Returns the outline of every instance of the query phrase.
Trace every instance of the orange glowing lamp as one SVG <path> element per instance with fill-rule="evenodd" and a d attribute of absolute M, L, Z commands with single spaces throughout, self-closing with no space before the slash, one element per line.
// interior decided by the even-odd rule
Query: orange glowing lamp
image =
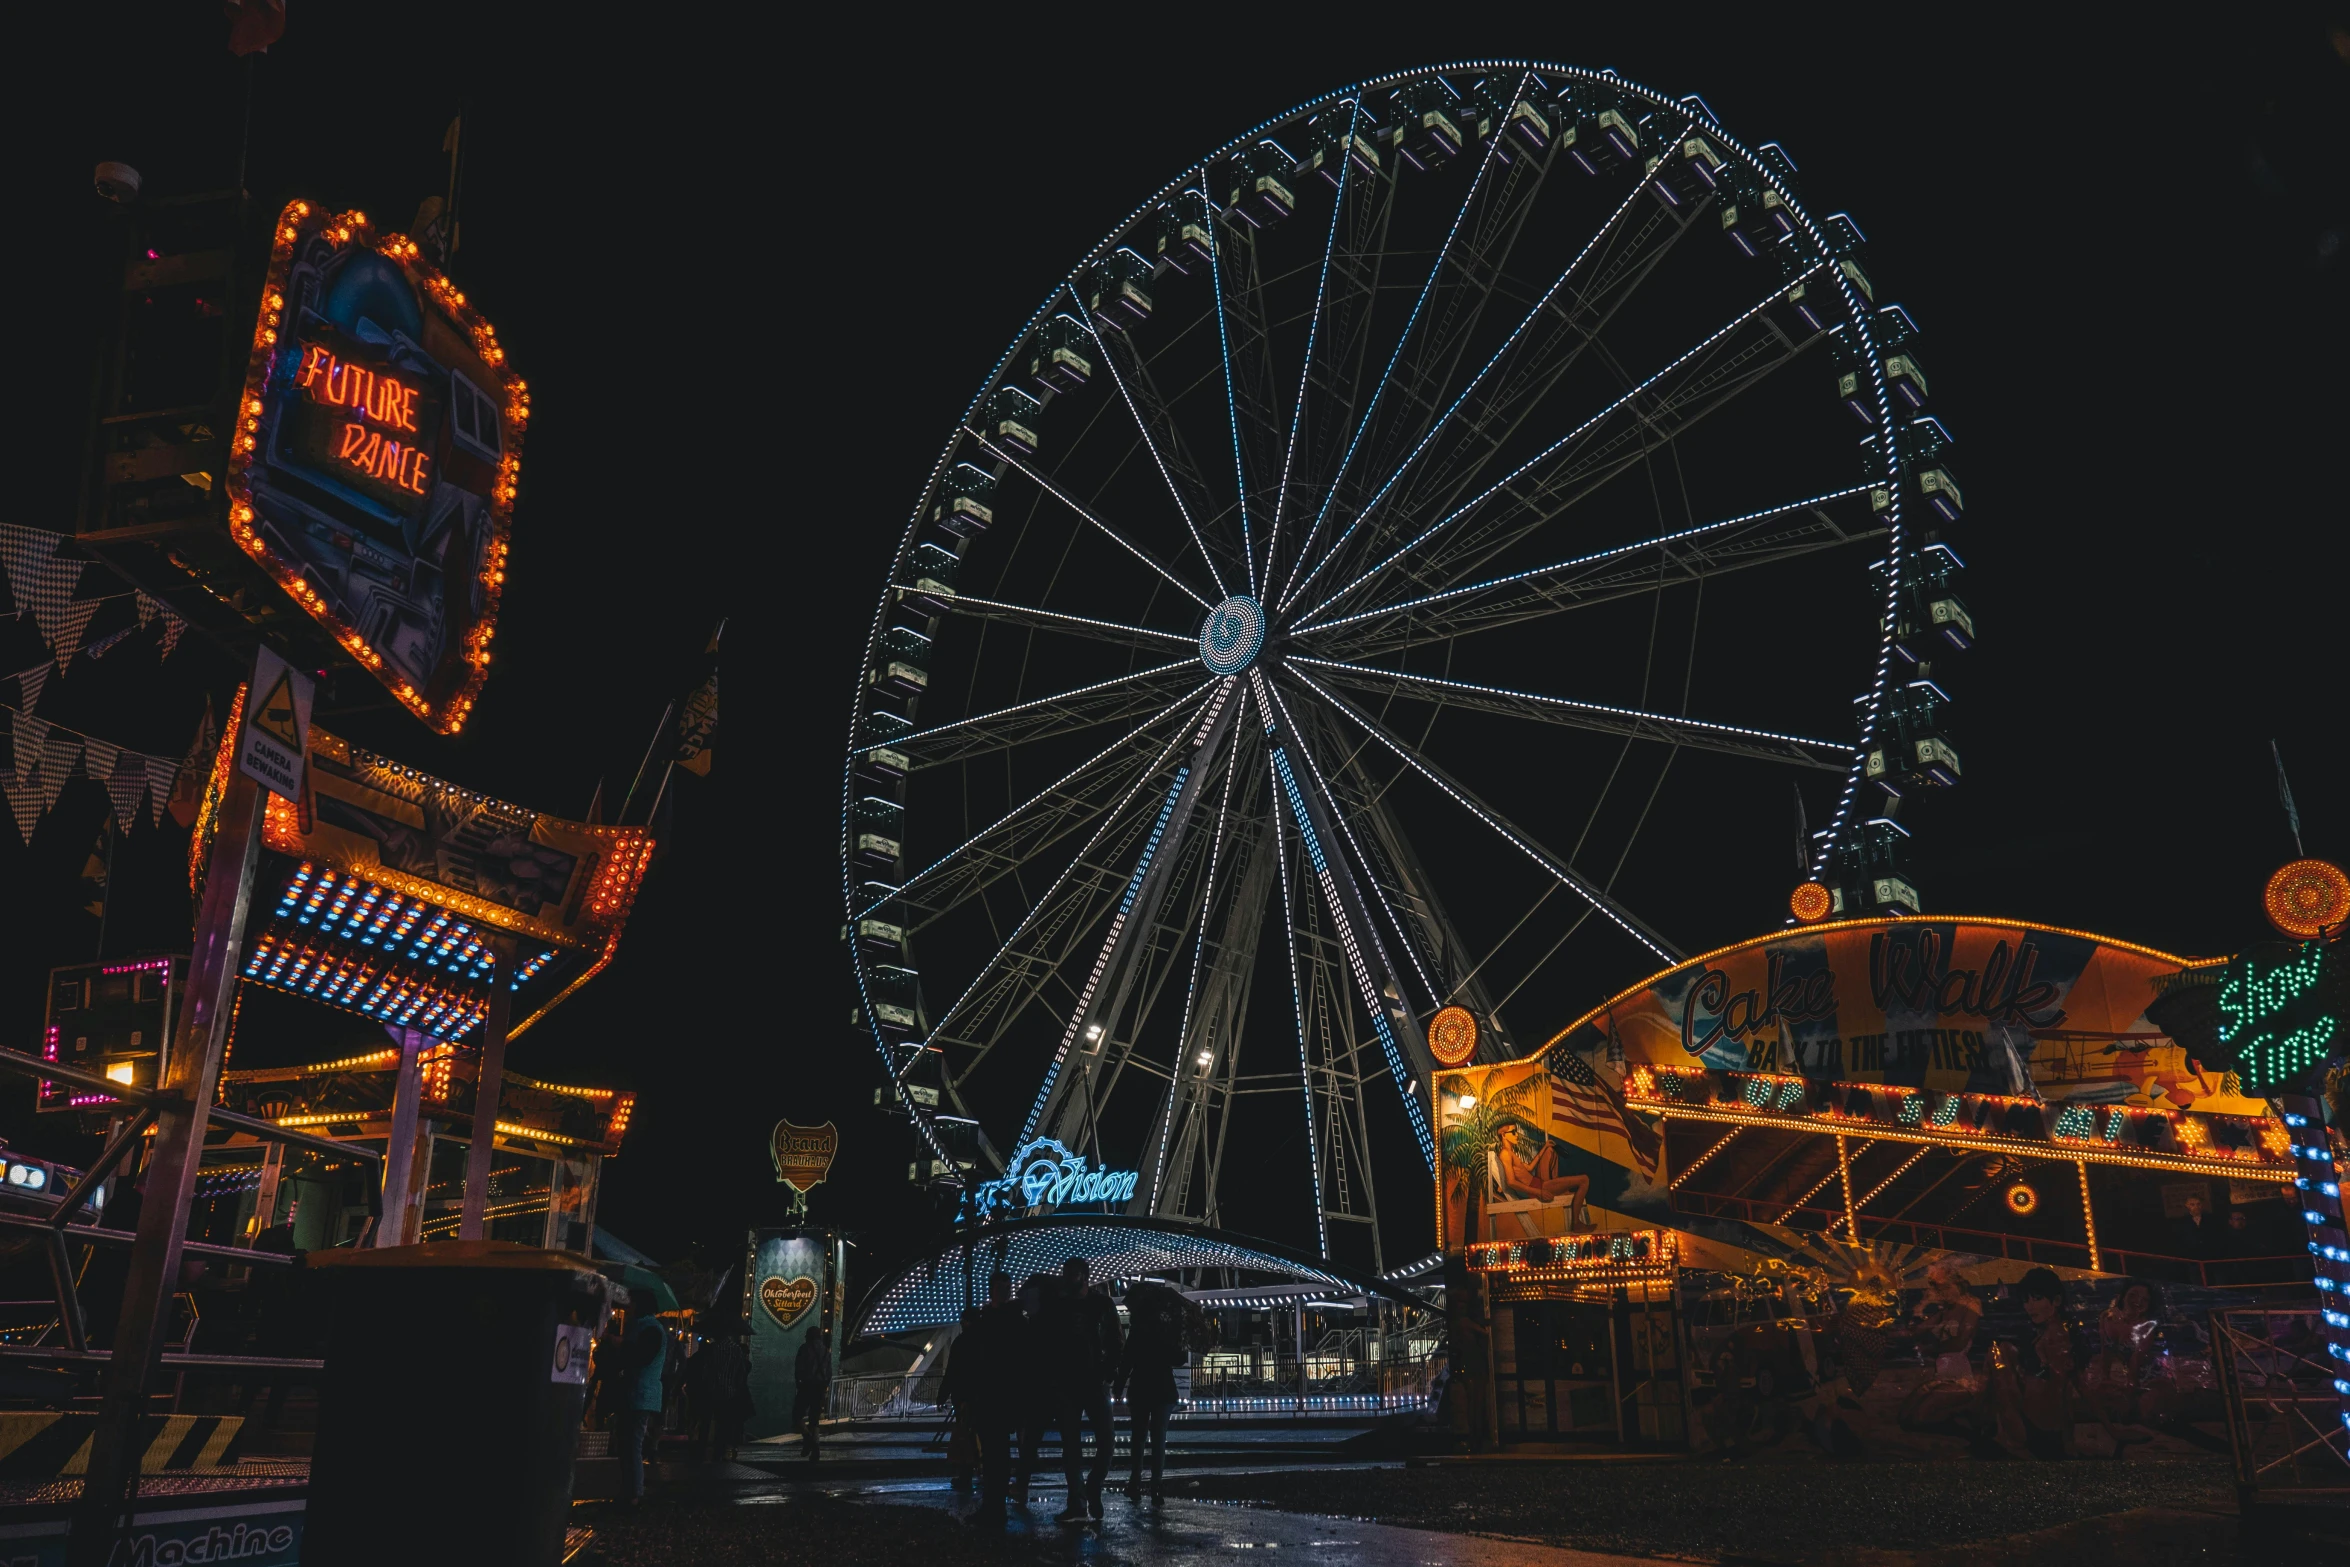
<path fill-rule="evenodd" d="M 1819 881 L 1806 881 L 1792 891 L 1789 901 L 1789 909 L 1794 918 L 1803 923 L 1813 923 L 1825 918 L 1831 910 L 1832 900 L 1829 890 Z"/>
<path fill-rule="evenodd" d="M 2284 865 L 2271 876 L 2263 893 L 2267 917 L 2281 933 L 2301 939 L 2315 938 L 2350 919 L 2350 877 L 2340 867 L 2322 859 L 2302 858 Z"/>
<path fill-rule="evenodd" d="M 1470 1060 L 1477 1046 L 1479 1031 L 1475 1017 L 1468 1009 L 1454 1005 L 1443 1007 L 1432 1019 L 1427 1030 L 1427 1040 L 1431 1054 L 1444 1067 L 1459 1067 Z"/>

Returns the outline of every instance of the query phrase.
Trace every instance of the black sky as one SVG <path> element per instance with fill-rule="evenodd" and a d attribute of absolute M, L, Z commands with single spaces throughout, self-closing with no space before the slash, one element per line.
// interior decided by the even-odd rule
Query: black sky
<path fill-rule="evenodd" d="M 907 12 L 787 29 L 783 15 L 542 10 L 485 30 L 468 11 L 297 5 L 287 37 L 253 68 L 229 58 L 213 15 L 103 23 L 56 59 L 56 84 L 18 128 L 20 416 L 8 422 L 9 523 L 68 526 L 90 331 L 83 232 L 91 164 L 119 157 L 167 191 L 233 178 L 251 71 L 250 191 L 267 207 L 299 194 L 401 225 L 442 180 L 441 127 L 463 106 L 469 147 L 459 278 L 506 341 L 535 399 L 495 672 L 469 731 L 446 743 L 387 713 L 357 737 L 480 789 L 565 814 L 626 775 L 712 623 L 731 616 L 720 771 L 681 796 L 676 836 L 612 971 L 516 1049 L 519 1070 L 640 1090 L 629 1150 L 607 1170 L 605 1224 L 657 1254 L 733 1241 L 778 1209 L 762 1143 L 776 1117 L 840 1123 L 846 1148 L 815 1210 L 895 1253 L 928 1223 L 904 1188 L 905 1134 L 872 1113 L 873 1055 L 843 1028 L 851 995 L 837 929 L 839 756 L 865 628 L 910 507 L 947 431 L 1021 322 L 1103 231 L 1190 159 L 1309 95 L 1377 71 L 1499 52 L 1608 67 L 1672 93 L 1697 92 L 1742 139 L 1786 145 L 1818 210 L 1850 209 L 1871 236 L 1872 267 L 1917 315 L 1967 488 L 1967 593 L 1984 633 L 1960 685 L 1966 784 L 1938 808 L 1917 869 L 1931 909 L 2034 917 L 2202 954 L 2258 938 L 2258 883 L 2290 850 L 2267 745 L 2283 746 L 2313 854 L 2350 855 L 2342 716 L 2344 236 L 2350 225 L 2350 43 L 2324 8 L 2288 7 L 2187 32 L 2022 12 L 1962 22 L 1882 9 L 1727 22 L 1684 12 L 1562 28 L 1555 8 L 1488 8 L 1477 26 L 1334 20 L 1313 26 L 1084 9 L 953 28 Z M 93 941 L 73 880 L 104 803 L 78 784 L 27 851 L 0 833 L 0 1031 L 31 1044 L 43 970 Z M 193 642 L 157 675 L 86 664 L 52 688 L 43 716 L 170 752 L 235 671 Z M 183 840 L 168 829 L 133 835 L 109 951 L 184 941 Z M 53 1140 L 17 1099 L 0 1097 L 0 1134 Z"/>

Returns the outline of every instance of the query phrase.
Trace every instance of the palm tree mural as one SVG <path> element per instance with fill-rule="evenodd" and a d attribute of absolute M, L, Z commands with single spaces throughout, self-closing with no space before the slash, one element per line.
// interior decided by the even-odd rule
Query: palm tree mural
<path fill-rule="evenodd" d="M 1542 1135 L 1551 1077 L 1539 1068 L 1505 1087 L 1488 1091 L 1495 1077 L 1511 1068 L 1498 1065 L 1474 1080 L 1468 1107 L 1448 1110 L 1441 1134 L 1441 1148 L 1445 1168 L 1463 1174 L 1466 1190 L 1466 1213 L 1461 1241 L 1475 1239 L 1489 1162 L 1500 1147 L 1504 1128 L 1513 1124 L 1539 1141 Z"/>

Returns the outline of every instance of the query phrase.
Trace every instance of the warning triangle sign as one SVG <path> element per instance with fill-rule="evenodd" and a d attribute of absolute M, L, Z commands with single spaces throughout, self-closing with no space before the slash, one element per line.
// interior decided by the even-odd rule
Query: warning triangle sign
<path fill-rule="evenodd" d="M 253 720 L 257 727 L 299 754 L 302 743 L 289 671 L 281 671 L 278 680 L 268 695 L 256 707 Z"/>
<path fill-rule="evenodd" d="M 288 802 L 305 800 L 306 744 L 314 695 L 314 683 L 265 646 L 256 650 L 254 668 L 246 689 L 259 698 L 248 697 L 242 707 L 237 740 L 237 769 Z"/>

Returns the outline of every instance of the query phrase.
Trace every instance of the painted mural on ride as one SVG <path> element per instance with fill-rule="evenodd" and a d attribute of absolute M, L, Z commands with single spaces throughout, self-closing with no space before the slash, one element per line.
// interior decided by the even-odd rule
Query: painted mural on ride
<path fill-rule="evenodd" d="M 2254 1185 L 2291 1183 L 2286 1141 L 2265 1100 L 2244 1095 L 2232 1074 L 2206 1066 L 2148 1014 L 2171 991 L 2209 975 L 2214 966 L 2081 932 L 1995 919 L 1893 919 L 1797 928 L 1699 956 L 1608 999 L 1522 1061 L 1436 1073 L 1434 1099 L 1442 1148 L 1438 1217 L 1445 1250 L 1473 1243 L 1675 1229 L 1684 1254 L 1718 1244 L 1783 1254 L 1784 1228 L 1677 1210 L 1665 1157 L 1667 1118 L 1685 1116 L 1786 1130 L 1932 1140 L 1999 1153 L 2202 1168 Z"/>

